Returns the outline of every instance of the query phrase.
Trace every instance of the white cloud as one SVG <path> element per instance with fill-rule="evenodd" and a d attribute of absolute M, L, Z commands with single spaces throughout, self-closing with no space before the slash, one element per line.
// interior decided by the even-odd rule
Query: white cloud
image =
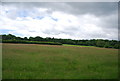
<path fill-rule="evenodd" d="M 0 29 L 3 30 L 11 30 L 7 32 L 13 34 L 18 34 L 22 36 L 34 36 L 49 37 L 62 38 L 79 39 L 93 39 L 97 38 L 110 39 L 117 39 L 117 26 L 115 21 L 112 25 L 111 19 L 117 21 L 116 16 L 115 14 L 109 15 L 105 17 L 98 16 L 93 14 L 87 14 L 89 13 L 76 15 L 71 13 L 67 13 L 63 11 L 59 10 L 51 11 L 53 7 L 49 8 L 37 7 L 32 6 L 34 7 L 32 9 L 26 8 L 25 5 L 21 8 L 20 9 L 16 6 L 10 6 L 4 5 L 6 6 L 2 7 L 2 13 L 0 16 Z M 115 26 L 115 28 L 112 28 L 111 26 Z M 109 24 L 109 22 L 111 22 L 110 25 Z M 106 23 L 107 21 L 108 23 Z M 110 27 L 108 27 L 109 25 Z"/>

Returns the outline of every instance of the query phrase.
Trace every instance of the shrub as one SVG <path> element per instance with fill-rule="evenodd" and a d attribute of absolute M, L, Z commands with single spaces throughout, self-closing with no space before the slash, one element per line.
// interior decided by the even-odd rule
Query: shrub
<path fill-rule="evenodd" d="M 62 43 L 56 42 L 47 42 L 35 41 L 31 41 L 19 40 L 2 40 L 2 43 L 17 43 L 30 44 L 41 44 L 54 45 L 62 45 Z"/>

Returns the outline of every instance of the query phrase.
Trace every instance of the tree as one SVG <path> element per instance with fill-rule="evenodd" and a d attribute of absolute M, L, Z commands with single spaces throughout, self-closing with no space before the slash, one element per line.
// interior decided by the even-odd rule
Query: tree
<path fill-rule="evenodd" d="M 98 40 L 96 44 L 96 46 L 100 47 L 104 47 L 105 43 L 106 42 L 102 40 Z"/>
<path fill-rule="evenodd" d="M 120 49 L 120 41 L 114 40 L 107 40 L 99 39 L 85 40 L 77 40 L 67 39 L 63 39 L 59 38 L 59 39 L 53 37 L 53 38 L 48 37 L 44 38 L 40 37 L 41 36 L 31 37 L 27 38 L 27 37 L 22 38 L 20 37 L 16 37 L 15 35 L 9 34 L 7 35 L 3 34 L 5 35 L 0 35 L 0 37 L 2 37 L 2 39 L 1 38 L 0 40 L 2 40 L 3 43 L 4 40 L 4 43 L 8 42 L 9 43 L 13 42 L 20 43 L 37 43 L 41 41 L 42 41 L 46 42 L 44 41 L 53 42 L 59 43 L 58 42 L 63 44 L 67 44 L 80 45 L 84 45 L 95 46 L 99 47 L 112 48 Z"/>
<path fill-rule="evenodd" d="M 106 42 L 104 46 L 106 48 L 111 48 L 110 43 L 108 42 Z"/>
<path fill-rule="evenodd" d="M 28 40 L 28 38 L 26 37 L 22 38 L 25 40 Z"/>
<path fill-rule="evenodd" d="M 23 38 L 19 37 L 14 38 L 17 40 L 23 40 Z"/>
<path fill-rule="evenodd" d="M 120 49 L 120 44 L 115 44 L 113 47 L 117 49 Z"/>
<path fill-rule="evenodd" d="M 2 35 L 2 39 L 5 40 L 13 40 L 17 37 L 15 35 L 9 34 L 7 35 Z"/>
<path fill-rule="evenodd" d="M 44 39 L 42 38 L 43 37 L 37 36 L 33 39 L 36 41 L 42 41 Z"/>
<path fill-rule="evenodd" d="M 34 37 L 29 37 L 29 40 L 32 41 L 34 40 Z"/>

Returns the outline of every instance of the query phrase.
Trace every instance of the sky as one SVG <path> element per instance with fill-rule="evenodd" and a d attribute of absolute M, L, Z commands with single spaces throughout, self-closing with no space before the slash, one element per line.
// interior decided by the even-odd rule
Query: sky
<path fill-rule="evenodd" d="M 0 5 L 0 12 L 1 10 L 0 19 L 0 34 L 12 34 L 18 36 L 24 37 L 28 37 L 33 36 L 31 37 L 39 36 L 44 38 L 46 37 L 50 37 L 68 39 L 101 39 L 118 40 L 118 3 L 116 2 L 2 2 Z"/>

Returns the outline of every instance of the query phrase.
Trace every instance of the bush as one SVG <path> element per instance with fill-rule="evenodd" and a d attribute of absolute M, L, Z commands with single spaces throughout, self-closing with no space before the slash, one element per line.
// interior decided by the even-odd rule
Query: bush
<path fill-rule="evenodd" d="M 2 43 L 17 43 L 30 44 L 41 44 L 54 45 L 62 45 L 62 43 L 56 42 L 45 42 L 35 41 L 31 41 L 19 40 L 2 40 Z"/>
<path fill-rule="evenodd" d="M 120 49 L 120 45 L 119 44 L 115 44 L 114 47 L 114 48 L 119 49 Z"/>

